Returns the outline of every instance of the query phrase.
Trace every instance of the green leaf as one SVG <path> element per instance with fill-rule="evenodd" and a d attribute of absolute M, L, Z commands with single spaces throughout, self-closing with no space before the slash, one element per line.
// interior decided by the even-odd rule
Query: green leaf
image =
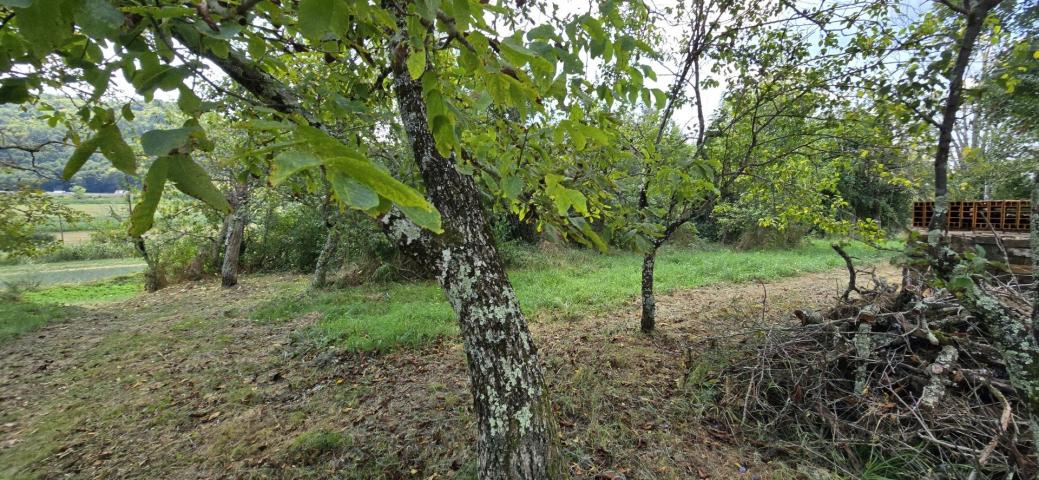
<path fill-rule="evenodd" d="M 106 0 L 85 0 L 75 16 L 76 22 L 82 31 L 88 35 L 94 37 L 112 37 L 116 35 L 124 22 L 124 18 L 123 14 Z"/>
<path fill-rule="evenodd" d="M 168 168 L 167 177 L 180 191 L 201 201 L 222 212 L 229 212 L 231 208 L 225 196 L 213 185 L 212 180 L 205 170 L 187 155 L 177 155 L 166 158 L 172 159 Z"/>
<path fill-rule="evenodd" d="M 298 29 L 303 36 L 312 41 L 320 41 L 324 35 L 330 31 L 332 27 L 333 11 L 335 7 L 334 0 L 300 0 L 299 5 L 299 18 Z"/>
<path fill-rule="evenodd" d="M 426 54 L 424 49 L 421 49 L 414 52 L 407 58 L 406 63 L 408 71 L 411 77 L 416 80 L 420 78 L 424 72 L 426 67 Z"/>
<path fill-rule="evenodd" d="M 279 153 L 274 159 L 271 175 L 271 182 L 275 187 L 281 184 L 293 175 L 303 170 L 321 165 L 321 159 L 311 153 L 295 150 L 292 150 Z"/>
<path fill-rule="evenodd" d="M 377 168 L 368 161 L 344 156 L 324 159 L 324 163 L 331 169 L 350 176 L 400 207 L 415 207 L 429 211 L 434 210 L 427 200 L 415 190 L 402 183 L 385 172 Z"/>
<path fill-rule="evenodd" d="M 136 156 L 132 148 L 125 142 L 119 129 L 115 124 L 110 124 L 99 131 L 96 138 L 98 142 L 98 147 L 103 155 L 119 170 L 130 175 L 136 175 Z"/>
<path fill-rule="evenodd" d="M 428 211 L 420 208 L 400 206 L 400 209 L 407 217 L 420 227 L 427 229 L 435 233 L 443 233 L 441 214 L 435 209 Z"/>
<path fill-rule="evenodd" d="M 154 215 L 160 201 L 167 177 L 171 157 L 162 157 L 153 162 L 145 177 L 139 202 L 134 207 L 131 213 L 131 222 L 129 234 L 134 237 L 138 237 L 149 230 L 154 225 Z"/>
<path fill-rule="evenodd" d="M 193 115 L 201 111 L 202 107 L 202 101 L 191 89 L 186 86 L 180 86 L 177 104 L 181 111 L 190 115 Z"/>
<path fill-rule="evenodd" d="M 360 153 L 344 145 L 321 130 L 310 126 L 299 126 L 296 130 L 296 139 L 310 149 L 312 154 L 321 158 L 323 164 L 351 177 L 375 191 L 378 195 L 385 198 L 400 207 L 415 207 L 430 212 L 434 211 L 433 206 L 417 191 L 401 182 L 363 158 Z"/>
<path fill-rule="evenodd" d="M 182 128 L 163 130 L 152 130 L 143 134 L 140 139 L 144 153 L 148 155 L 159 156 L 165 156 L 183 148 L 189 144 L 191 137 L 198 129 L 197 127 L 182 127 Z"/>
<path fill-rule="evenodd" d="M 15 10 L 19 30 L 27 41 L 29 46 L 36 55 L 41 56 L 62 45 L 72 34 L 73 13 L 70 8 L 73 4 L 68 0 L 49 0 L 45 1 L 37 1 Z"/>
<path fill-rule="evenodd" d="M 80 170 L 85 163 L 98 148 L 98 135 L 91 138 L 80 143 L 74 150 L 63 170 L 62 174 L 62 178 L 67 181 L 77 172 Z"/>
<path fill-rule="evenodd" d="M 525 46 L 520 38 L 516 36 L 511 36 L 505 38 L 501 43 L 503 47 L 504 47 L 516 54 L 526 57 L 531 58 L 538 56 L 537 52 L 531 50 Z"/>
<path fill-rule="evenodd" d="M 342 157 L 326 164 L 327 177 L 339 201 L 345 204 L 358 209 L 365 210 L 371 209 L 379 206 L 380 202 L 379 197 L 372 189 L 356 180 L 348 174 L 343 169 L 337 168 L 339 161 Z"/>
<path fill-rule="evenodd" d="M 10 7 L 21 8 L 25 8 L 30 7 L 34 0 L 0 0 L 0 5 Z"/>
<path fill-rule="evenodd" d="M 524 184 L 521 178 L 514 176 L 506 176 L 501 183 L 502 189 L 507 198 L 512 199 L 517 199 L 522 192 Z"/>

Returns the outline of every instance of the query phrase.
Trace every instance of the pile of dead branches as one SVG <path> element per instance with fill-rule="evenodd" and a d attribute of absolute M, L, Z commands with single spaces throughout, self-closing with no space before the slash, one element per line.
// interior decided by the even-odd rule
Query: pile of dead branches
<path fill-rule="evenodd" d="M 907 286 L 897 291 L 877 279 L 873 289 L 855 289 L 862 294 L 842 301 L 828 312 L 796 311 L 800 324 L 757 331 L 746 344 L 751 350 L 733 359 L 715 378 L 721 395 L 721 418 L 732 430 L 767 442 L 768 447 L 800 456 L 808 455 L 830 467 L 859 478 L 871 473 L 881 478 L 1035 478 L 1036 468 L 1029 429 L 997 349 L 987 341 L 976 320 L 946 290 Z M 1031 286 L 990 282 L 985 288 L 1007 308 L 1029 318 Z"/>

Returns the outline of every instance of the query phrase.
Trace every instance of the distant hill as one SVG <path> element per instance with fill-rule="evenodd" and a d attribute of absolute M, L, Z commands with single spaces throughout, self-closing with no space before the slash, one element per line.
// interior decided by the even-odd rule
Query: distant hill
<path fill-rule="evenodd" d="M 31 154 L 22 150 L 7 148 L 0 149 L 0 157 L 3 163 L 13 164 L 26 169 L 32 168 L 36 172 L 0 167 L 0 190 L 13 190 L 29 184 L 47 191 L 67 190 L 76 185 L 81 186 L 91 193 L 110 193 L 136 183 L 136 180 L 112 168 L 109 162 L 100 155 L 94 155 L 75 176 L 70 182 L 60 180 L 60 173 L 74 148 L 69 141 L 67 145 L 57 144 L 47 145 L 39 151 Z M 41 145 L 46 142 L 65 142 L 66 131 L 64 126 L 50 127 L 45 119 L 41 119 L 41 112 L 33 106 L 2 104 L 0 108 L 0 147 Z M 156 101 L 150 104 L 136 104 L 131 107 L 135 118 L 131 121 L 119 121 L 128 143 L 136 148 L 138 143 L 137 139 L 141 133 L 158 128 L 170 128 L 175 124 L 171 119 L 175 106 Z M 70 117 L 76 117 L 75 107 L 66 99 L 49 95 L 45 100 Z"/>

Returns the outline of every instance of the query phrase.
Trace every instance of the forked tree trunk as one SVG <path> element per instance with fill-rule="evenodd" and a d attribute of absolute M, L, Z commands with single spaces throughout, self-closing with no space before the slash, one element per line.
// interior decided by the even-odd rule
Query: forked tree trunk
<path fill-rule="evenodd" d="M 655 310 L 654 277 L 655 261 L 658 250 L 655 246 L 652 250 L 644 255 L 641 280 L 641 299 L 642 303 L 641 330 L 644 333 L 652 333 L 655 327 Z"/>
<path fill-rule="evenodd" d="M 340 230 L 338 225 L 333 224 L 328 226 L 328 230 L 325 243 L 318 257 L 312 282 L 311 287 L 315 289 L 324 288 L 327 284 L 327 279 L 332 259 L 335 255 L 340 238 Z"/>
<path fill-rule="evenodd" d="M 456 170 L 453 160 L 438 154 L 427 120 L 426 107 L 420 83 L 411 78 L 404 64 L 408 47 L 398 42 L 394 47 L 393 73 L 398 107 L 413 154 L 432 202 L 442 215 L 445 233 L 439 237 L 440 252 L 429 252 L 436 263 L 437 278 L 458 317 L 466 354 L 479 435 L 477 446 L 479 478 L 484 480 L 505 479 L 554 479 L 555 462 L 550 457 L 550 410 L 537 353 L 525 319 L 495 247 L 474 180 Z M 406 243 L 416 233 L 397 230 L 396 240 Z M 400 28 L 404 30 L 403 19 L 399 18 Z"/>

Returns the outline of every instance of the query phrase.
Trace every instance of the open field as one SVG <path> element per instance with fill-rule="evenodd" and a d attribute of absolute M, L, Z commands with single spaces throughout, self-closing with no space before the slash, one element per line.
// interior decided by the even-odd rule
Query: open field
<path fill-rule="evenodd" d="M 77 244 L 89 239 L 89 232 L 114 229 L 119 227 L 121 220 L 128 218 L 130 209 L 125 196 L 110 194 L 88 194 L 80 198 L 70 194 L 54 196 L 59 202 L 77 211 L 84 213 L 86 218 L 81 221 L 69 224 L 63 223 L 54 223 L 44 226 L 40 231 L 54 234 L 57 239 L 59 232 L 65 231 L 65 244 Z M 77 233 L 86 231 L 86 235 Z"/>
<path fill-rule="evenodd" d="M 4 266 L 0 266 L 0 286 L 5 283 L 35 283 L 42 286 L 60 284 L 71 284 L 97 281 L 119 276 L 141 272 L 144 268 L 144 262 L 138 259 L 108 259 L 104 260 L 92 260 Z"/>
<path fill-rule="evenodd" d="M 227 290 L 210 281 L 173 286 L 154 296 L 122 291 L 104 302 L 45 310 L 76 295 L 54 288 L 27 295 L 30 304 L 56 319 L 33 333 L 0 344 L 0 476 L 15 478 L 81 477 L 164 478 L 228 476 L 238 478 L 324 478 L 335 472 L 344 478 L 473 478 L 473 423 L 462 348 L 445 301 L 430 283 L 380 284 L 318 294 L 304 294 L 304 276 L 243 276 L 241 286 Z M 844 278 L 839 259 L 822 244 L 791 251 L 675 250 L 660 260 L 661 285 L 659 332 L 650 338 L 636 332 L 637 256 L 565 252 L 542 255 L 548 263 L 511 273 L 540 348 L 560 427 L 560 444 L 569 474 L 578 479 L 621 473 L 630 478 L 790 478 L 791 467 L 760 457 L 732 438 L 710 428 L 710 390 L 682 385 L 684 349 L 723 325 L 785 321 L 791 308 L 829 304 Z M 881 256 L 857 249 L 858 255 L 883 263 Z M 404 334 L 397 324 L 408 324 L 416 334 Z"/>

